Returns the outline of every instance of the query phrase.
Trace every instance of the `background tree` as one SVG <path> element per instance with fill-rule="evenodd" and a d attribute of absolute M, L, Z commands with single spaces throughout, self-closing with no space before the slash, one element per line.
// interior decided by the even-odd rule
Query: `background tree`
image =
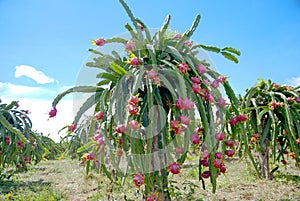
<path fill-rule="evenodd" d="M 278 162 L 287 163 L 287 157 L 294 159 L 297 165 L 299 165 L 300 131 L 300 115 L 299 111 L 300 107 L 300 101 L 299 92 L 295 90 L 300 87 L 294 88 L 290 86 L 280 85 L 269 81 L 260 80 L 259 83 L 248 89 L 242 100 L 241 110 L 247 114 L 246 131 L 247 135 L 241 134 L 241 143 L 244 143 L 244 149 L 249 155 L 258 174 L 264 178 L 270 178 L 273 176 L 270 174 L 279 168 L 277 167 L 271 171 L 269 165 L 271 159 L 274 163 Z M 258 163 L 255 162 L 253 154 L 257 152 L 259 155 L 259 159 Z"/>
<path fill-rule="evenodd" d="M 30 119 L 27 115 L 30 112 L 26 110 L 18 110 L 19 105 L 17 101 L 14 101 L 9 104 L 2 103 L 0 99 L 0 167 L 2 170 L 10 166 L 15 166 L 19 170 L 26 170 L 29 164 L 37 163 L 44 157 L 51 154 L 51 150 L 55 144 L 49 137 L 43 136 L 32 131 L 32 123 Z"/>

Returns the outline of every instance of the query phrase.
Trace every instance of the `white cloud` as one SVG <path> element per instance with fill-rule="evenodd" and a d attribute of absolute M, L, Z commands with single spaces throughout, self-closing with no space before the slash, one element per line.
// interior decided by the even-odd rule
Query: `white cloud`
<path fill-rule="evenodd" d="M 300 76 L 298 77 L 294 77 L 287 79 L 287 82 L 291 85 L 295 87 L 295 86 L 299 86 L 300 84 Z"/>
<path fill-rule="evenodd" d="M 54 98 L 60 93 L 72 87 L 73 86 L 63 86 L 58 88 L 56 87 L 51 87 L 53 88 L 47 87 L 35 87 L 23 85 L 18 85 L 6 82 L 0 82 L 0 92 L 1 96 L 0 98 L 13 98 L 11 99 L 27 98 L 48 99 L 52 99 Z"/>
<path fill-rule="evenodd" d="M 19 65 L 21 66 L 16 66 L 15 77 L 18 78 L 22 76 L 25 76 L 30 78 L 37 82 L 39 84 L 45 84 L 49 83 L 58 82 L 58 81 L 53 79 L 53 78 L 47 76 L 41 71 L 37 70 L 33 67 L 25 65 Z"/>

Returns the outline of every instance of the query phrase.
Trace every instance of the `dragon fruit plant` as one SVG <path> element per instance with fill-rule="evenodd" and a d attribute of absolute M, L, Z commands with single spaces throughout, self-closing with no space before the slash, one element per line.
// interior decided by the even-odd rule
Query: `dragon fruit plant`
<path fill-rule="evenodd" d="M 288 157 L 294 160 L 296 165 L 299 166 L 300 154 L 300 100 L 299 87 L 294 88 L 290 86 L 282 85 L 269 81 L 261 80 L 256 84 L 247 90 L 245 95 L 241 101 L 241 109 L 245 114 L 242 119 L 243 123 L 243 126 L 237 124 L 234 119 L 239 119 L 235 115 L 230 121 L 233 130 L 238 129 L 243 129 L 246 135 L 240 136 L 240 141 L 244 146 L 244 152 L 249 155 L 258 175 L 263 178 L 272 178 L 272 173 L 278 169 L 278 163 L 286 165 Z M 270 168 L 270 161 L 277 166 L 272 171 Z M 258 152 L 258 161 L 254 160 Z"/>
<path fill-rule="evenodd" d="M 129 31 L 131 38 L 111 38 L 107 39 L 99 38 L 93 41 L 94 45 L 102 47 L 110 43 L 117 43 L 123 46 L 122 55 L 114 50 L 109 55 L 94 49 L 89 50 L 95 55 L 94 60 L 85 64 L 89 67 L 101 69 L 100 73 L 95 76 L 100 79 L 96 86 L 76 86 L 58 95 L 54 100 L 52 106 L 54 111 L 59 101 L 67 94 L 74 92 L 93 93 L 80 108 L 72 124 L 72 129 L 68 129 L 69 137 L 81 136 L 83 129 L 88 135 L 88 142 L 84 138 L 83 146 L 77 149 L 77 153 L 81 155 L 81 163 L 86 165 L 87 174 L 93 168 L 100 169 L 114 184 L 118 178 L 130 178 L 143 195 L 146 200 L 171 200 L 168 177 L 173 174 L 179 174 L 184 171 L 183 166 L 188 154 L 192 154 L 191 149 L 196 150 L 196 155 L 199 159 L 199 179 L 204 182 L 208 177 L 213 186 L 213 193 L 216 189 L 216 177 L 226 171 L 224 159 L 233 156 L 235 152 L 235 142 L 230 133 L 225 131 L 225 124 L 229 121 L 227 105 L 231 102 L 232 108 L 236 108 L 238 101 L 225 76 L 221 75 L 210 67 L 208 62 L 197 57 L 198 52 L 206 50 L 216 52 L 237 63 L 240 52 L 232 47 L 219 48 L 197 44 L 190 39 L 199 23 L 201 15 L 197 16 L 190 29 L 181 34 L 169 31 L 170 16 L 167 16 L 161 29 L 152 34 L 144 23 L 134 16 L 124 1 L 120 0 L 133 25 L 126 24 L 125 28 Z M 88 131 L 81 128 L 80 118 L 91 106 L 95 106 L 94 114 L 89 122 Z M 227 97 L 222 96 L 221 89 L 225 89 Z M 240 115 L 236 109 L 236 115 Z"/>
<path fill-rule="evenodd" d="M 5 175 L 5 169 L 9 167 L 14 167 L 18 171 L 26 170 L 30 164 L 36 164 L 43 158 L 50 154 L 50 150 L 54 142 L 49 138 L 40 135 L 36 133 L 31 130 L 32 126 L 32 122 L 28 116 L 29 112 L 28 110 L 20 110 L 18 101 L 12 101 L 10 104 L 2 103 L 0 99 L 0 171 L 0 180 L 4 178 L 3 175 Z M 10 173 L 9 177 L 12 175 Z"/>

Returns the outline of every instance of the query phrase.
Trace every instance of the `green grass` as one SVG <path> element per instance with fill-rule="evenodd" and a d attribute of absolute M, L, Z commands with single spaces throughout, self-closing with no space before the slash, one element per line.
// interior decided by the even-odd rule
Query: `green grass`
<path fill-rule="evenodd" d="M 118 185 L 109 183 L 105 176 L 94 173 L 90 174 L 87 178 L 84 176 L 85 170 L 83 166 L 80 166 L 77 160 L 64 159 L 60 161 L 44 161 L 33 167 L 29 171 L 14 175 L 13 179 L 0 184 L 0 200 L 40 201 L 65 200 L 75 201 L 88 200 L 107 200 L 110 195 L 110 200 L 124 200 L 124 196 L 126 195 L 127 200 L 141 200 L 141 195 L 137 193 L 137 189 L 130 179 L 126 180 L 124 185 Z M 227 173 L 218 177 L 218 185 L 216 194 L 211 193 L 212 186 L 210 184 L 209 180 L 205 180 L 205 184 L 206 190 L 203 190 L 202 183 L 198 181 L 198 167 L 191 167 L 182 171 L 180 175 L 172 175 L 168 178 L 174 182 L 171 188 L 171 192 L 175 201 L 192 200 L 219 200 L 223 201 L 230 200 L 261 200 L 265 201 L 272 200 L 300 200 L 300 171 L 291 163 L 285 167 L 281 166 L 274 176 L 274 180 L 260 180 L 255 177 L 252 167 L 247 165 L 246 161 L 239 162 L 234 160 L 226 163 L 227 169 Z M 110 191 L 113 191 L 113 197 Z"/>

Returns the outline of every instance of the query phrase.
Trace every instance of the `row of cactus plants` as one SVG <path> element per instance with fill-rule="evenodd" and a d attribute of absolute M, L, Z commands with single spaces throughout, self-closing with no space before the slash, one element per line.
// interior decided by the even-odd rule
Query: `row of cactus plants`
<path fill-rule="evenodd" d="M 1 172 L 4 174 L 8 167 L 12 166 L 19 170 L 26 170 L 31 163 L 35 164 L 39 162 L 44 158 L 51 157 L 53 152 L 59 154 L 59 149 L 55 142 L 51 139 L 36 132 L 32 131 L 32 122 L 28 116 L 29 112 L 28 110 L 19 110 L 19 104 L 17 101 L 13 101 L 9 104 L 0 102 L 0 164 Z M 9 176 L 15 172 L 14 169 Z"/>
<path fill-rule="evenodd" d="M 289 158 L 294 159 L 296 164 L 299 165 L 300 155 L 299 151 L 300 149 L 300 100 L 298 88 L 284 85 L 280 85 L 270 81 L 261 80 L 256 84 L 247 90 L 243 98 L 241 98 L 241 105 L 240 110 L 247 114 L 247 120 L 244 126 L 240 141 L 244 145 L 242 149 L 249 155 L 258 175 L 263 178 L 271 178 L 273 177 L 272 173 L 279 168 L 277 164 L 272 171 L 269 165 L 271 161 L 275 164 L 281 163 L 286 164 Z M 235 124 L 234 117 L 232 121 L 232 129 L 237 129 Z M 255 154 L 258 153 L 257 160 Z"/>

